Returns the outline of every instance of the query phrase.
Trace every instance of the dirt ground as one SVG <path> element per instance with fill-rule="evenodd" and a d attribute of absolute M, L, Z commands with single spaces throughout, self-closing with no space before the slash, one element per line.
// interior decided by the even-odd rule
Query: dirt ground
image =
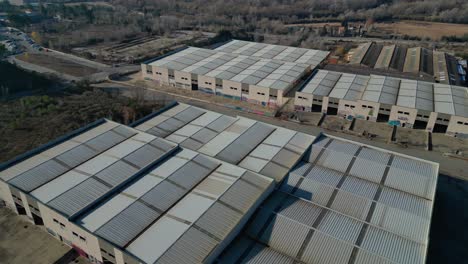
<path fill-rule="evenodd" d="M 43 54 L 27 54 L 27 53 L 16 57 L 17 59 L 37 65 L 65 74 L 67 74 L 76 77 L 82 77 L 90 75 L 99 72 L 99 70 L 81 64 L 75 63 L 69 60 L 66 60 L 52 56 L 50 56 Z"/>
<path fill-rule="evenodd" d="M 468 24 L 463 24 L 441 23 L 435 22 L 413 21 L 399 21 L 401 22 L 389 23 L 376 23 L 373 25 L 374 29 L 385 32 L 389 34 L 397 34 L 413 36 L 424 37 L 429 37 L 434 40 L 440 40 L 442 36 L 463 36 L 464 34 L 468 34 Z"/>
<path fill-rule="evenodd" d="M 350 126 L 351 122 L 341 117 L 335 116 L 327 116 L 323 122 L 321 126 L 324 130 L 325 129 L 337 131 L 347 130 Z"/>
<path fill-rule="evenodd" d="M 16 263 L 20 264 L 31 263 L 52 263 L 61 257 L 71 249 L 55 239 L 44 230 L 26 220 L 24 216 L 19 216 L 15 214 L 10 210 L 6 208 L 0 208 L 0 262 L 5 263 L 12 264 Z"/>
<path fill-rule="evenodd" d="M 163 102 L 158 102 L 144 103 L 135 101 L 123 96 L 113 95 L 100 91 L 87 91 L 71 94 L 63 94 L 44 96 L 22 97 L 24 98 L 0 103 L 0 162 L 3 162 L 36 147 L 46 143 L 67 133 L 102 118 L 107 118 L 122 123 L 127 124 L 140 118 L 163 106 Z"/>
<path fill-rule="evenodd" d="M 427 143 L 427 132 L 423 130 L 418 130 L 400 127 L 397 127 L 396 140 L 399 143 L 405 144 L 406 143 L 412 146 L 421 147 L 421 148 L 425 148 Z"/>
<path fill-rule="evenodd" d="M 321 118 L 322 114 L 323 113 L 317 112 L 297 112 L 296 115 L 300 121 L 301 121 L 306 124 L 317 126 Z M 293 98 L 292 100 L 294 100 Z"/>
<path fill-rule="evenodd" d="M 365 132 L 377 135 L 373 140 L 383 142 L 387 142 L 391 135 L 392 129 L 393 128 L 385 123 L 375 123 L 360 119 L 356 119 L 353 131 L 360 134 L 365 134 Z"/>
<path fill-rule="evenodd" d="M 466 157 L 468 157 L 468 141 L 467 139 L 463 139 L 445 136 L 446 135 L 435 133 L 433 133 L 432 136 L 433 147 L 433 151 L 437 151 L 443 153 L 455 153 L 458 149 L 461 153 L 461 156 Z"/>

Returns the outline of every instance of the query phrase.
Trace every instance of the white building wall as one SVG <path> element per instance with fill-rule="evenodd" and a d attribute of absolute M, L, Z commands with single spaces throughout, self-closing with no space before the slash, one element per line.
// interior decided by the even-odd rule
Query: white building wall
<path fill-rule="evenodd" d="M 198 89 L 203 92 L 214 94 L 216 93 L 216 80 L 215 78 L 202 75 L 199 75 L 198 78 Z"/>
<path fill-rule="evenodd" d="M 238 82 L 227 80 L 223 80 L 223 85 L 222 94 L 228 97 L 232 97 L 232 98 L 240 100 L 241 98 L 242 88 L 242 84 Z"/>
<path fill-rule="evenodd" d="M 22 192 L 20 192 L 20 194 L 23 204 L 24 209 L 25 207 L 26 214 L 31 221 L 33 218 L 31 210 L 29 206 L 27 196 Z"/>
<path fill-rule="evenodd" d="M 45 227 L 52 231 L 56 234 L 55 238 L 60 240 L 60 236 L 62 237 L 63 243 L 67 244 L 71 247 L 73 246 L 82 250 L 95 259 L 102 262 L 99 243 L 97 237 L 85 230 L 71 222 L 69 222 L 67 218 L 58 213 L 44 205 L 40 203 L 38 203 L 39 208 Z M 81 240 L 80 236 L 84 238 L 86 240 Z M 78 235 L 77 237 L 74 233 Z"/>
<path fill-rule="evenodd" d="M 187 89 L 191 90 L 192 88 L 192 80 L 191 73 L 189 73 L 178 71 L 174 71 L 174 73 L 176 85 L 177 88 Z"/>
<path fill-rule="evenodd" d="M 265 105 L 265 106 L 268 104 L 270 95 L 270 89 L 253 85 L 250 85 L 249 88 L 249 102 Z"/>
<path fill-rule="evenodd" d="M 456 116 L 451 116 L 448 126 L 446 134 L 450 136 L 459 136 L 468 137 L 468 118 L 464 117 Z"/>
<path fill-rule="evenodd" d="M 276 103 L 276 106 L 280 107 L 286 103 L 287 103 L 288 99 L 289 98 L 285 97 L 285 91 L 282 90 L 278 90 L 270 89 L 270 102 L 272 103 Z M 275 92 L 277 97 L 275 98 L 271 97 L 272 94 L 275 94 Z M 274 100 L 275 99 L 277 100 Z M 274 102 L 275 101 L 277 102 Z"/>
<path fill-rule="evenodd" d="M 4 201 L 6 206 L 8 207 L 16 213 L 18 213 L 16 207 L 15 203 L 12 196 L 9 185 L 6 182 L 0 181 L 0 199 Z"/>
<path fill-rule="evenodd" d="M 296 110 L 307 111 L 311 111 L 312 109 L 312 107 L 314 95 L 310 93 L 298 92 L 296 92 L 295 95 L 294 103 Z"/>
<path fill-rule="evenodd" d="M 396 125 L 409 128 L 412 128 L 415 122 L 417 116 L 418 110 L 416 109 L 399 106 L 394 106 L 392 107 L 389 120 L 389 124 Z"/>
<path fill-rule="evenodd" d="M 169 80 L 168 71 L 166 68 L 156 67 L 158 66 L 152 66 L 144 64 L 141 65 L 142 71 L 142 77 L 145 79 L 153 80 L 154 81 L 159 85 L 167 85 L 169 84 Z M 150 70 L 147 69 L 152 69 Z"/>

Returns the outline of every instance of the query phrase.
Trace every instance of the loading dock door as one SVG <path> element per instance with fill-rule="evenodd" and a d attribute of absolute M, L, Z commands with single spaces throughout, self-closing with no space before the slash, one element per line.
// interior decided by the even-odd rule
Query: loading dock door
<path fill-rule="evenodd" d="M 413 129 L 426 129 L 427 125 L 427 122 L 425 121 L 419 120 L 415 120 L 415 122 L 413 126 Z"/>
<path fill-rule="evenodd" d="M 312 112 L 321 112 L 322 110 L 322 105 L 314 104 L 312 104 Z"/>
<path fill-rule="evenodd" d="M 35 215 L 37 214 L 32 213 L 33 218 L 35 225 L 44 225 L 43 219 L 39 216 Z"/>
<path fill-rule="evenodd" d="M 330 115 L 337 115 L 338 111 L 338 109 L 334 107 L 328 107 L 327 110 L 327 114 Z"/>
<path fill-rule="evenodd" d="M 377 117 L 377 122 L 388 122 L 390 117 L 390 115 L 379 113 Z"/>
<path fill-rule="evenodd" d="M 448 126 L 446 125 L 439 124 L 435 124 L 434 126 L 433 133 L 446 133 Z"/>
<path fill-rule="evenodd" d="M 24 207 L 23 206 L 16 203 L 15 202 L 16 208 L 17 210 L 19 215 L 26 215 L 26 211 Z"/>

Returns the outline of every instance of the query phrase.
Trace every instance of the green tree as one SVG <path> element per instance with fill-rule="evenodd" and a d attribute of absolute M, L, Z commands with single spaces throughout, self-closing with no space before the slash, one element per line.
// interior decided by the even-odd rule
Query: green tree
<path fill-rule="evenodd" d="M 0 44 L 0 58 L 1 58 L 7 54 L 7 50 L 5 46 L 2 44 Z"/>

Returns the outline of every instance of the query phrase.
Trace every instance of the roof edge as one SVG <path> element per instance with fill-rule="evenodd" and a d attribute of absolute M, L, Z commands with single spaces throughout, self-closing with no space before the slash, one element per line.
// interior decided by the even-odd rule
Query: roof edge
<path fill-rule="evenodd" d="M 225 45 L 235 40 L 236 39 L 231 39 L 226 41 L 220 42 L 219 42 L 210 46 L 210 49 L 215 50 L 220 47 Z"/>

